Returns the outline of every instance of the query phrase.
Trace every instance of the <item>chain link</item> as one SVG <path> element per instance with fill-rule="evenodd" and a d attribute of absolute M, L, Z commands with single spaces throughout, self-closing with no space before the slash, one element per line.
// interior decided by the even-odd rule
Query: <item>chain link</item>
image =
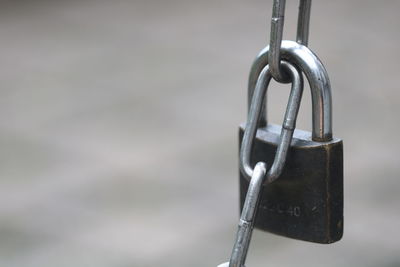
<path fill-rule="evenodd" d="M 255 218 L 262 189 L 264 184 L 269 184 L 280 176 L 286 161 L 287 153 L 289 149 L 295 127 L 297 115 L 299 108 L 303 90 L 303 82 L 301 73 L 291 64 L 282 60 L 282 67 L 286 70 L 292 81 L 292 87 L 282 127 L 279 145 L 276 152 L 274 161 L 267 173 L 267 164 L 261 161 L 257 163 L 253 169 L 250 165 L 250 158 L 253 141 L 256 135 L 257 127 L 257 123 L 260 117 L 263 103 L 268 86 L 272 76 L 270 70 L 269 65 L 265 66 L 261 73 L 257 82 L 256 89 L 253 97 L 249 115 L 246 125 L 245 131 L 240 150 L 240 170 L 250 179 L 249 185 L 239 223 L 235 242 L 231 256 L 230 261 L 220 265 L 217 267 L 244 267 L 247 254 L 251 239 Z"/>
<path fill-rule="evenodd" d="M 282 65 L 288 74 L 292 83 L 292 87 L 282 127 L 280 139 L 272 166 L 268 171 L 265 183 L 269 183 L 277 179 L 281 173 L 285 163 L 287 154 L 292 138 L 295 127 L 297 115 L 300 105 L 303 89 L 303 79 L 301 73 L 290 63 L 282 60 Z M 267 89 L 272 76 L 271 70 L 269 65 L 266 65 L 262 71 L 257 82 L 255 91 L 253 95 L 252 102 L 250 109 L 240 150 L 240 168 L 242 173 L 249 179 L 252 177 L 253 171 L 251 164 L 251 152 L 258 125 L 258 121 L 261 115 L 263 105 Z"/>
<path fill-rule="evenodd" d="M 285 10 L 286 0 L 274 0 L 272 16 L 271 20 L 271 24 L 269 56 L 269 63 L 271 71 L 272 77 L 279 82 L 287 83 L 290 82 L 288 75 L 283 72 L 281 68 L 281 54 L 280 50 L 283 36 Z M 298 43 L 307 46 L 308 44 L 309 31 L 309 27 L 311 8 L 311 0 L 300 0 L 300 4 L 299 8 L 297 30 L 297 35 L 296 39 Z"/>

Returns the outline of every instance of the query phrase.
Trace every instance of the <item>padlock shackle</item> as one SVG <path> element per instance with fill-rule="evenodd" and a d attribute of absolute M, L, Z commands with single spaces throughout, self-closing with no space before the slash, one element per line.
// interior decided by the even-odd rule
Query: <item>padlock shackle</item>
<path fill-rule="evenodd" d="M 281 52 L 281 58 L 297 66 L 305 75 L 310 85 L 312 101 L 312 139 L 315 141 L 322 141 L 324 142 L 332 140 L 332 111 L 331 88 L 328 74 L 325 68 L 319 59 L 310 49 L 305 46 L 293 41 L 282 41 Z M 250 107 L 252 97 L 259 75 L 264 67 L 268 64 L 268 58 L 269 46 L 267 46 L 257 56 L 251 68 L 248 86 L 248 106 Z M 259 124 L 259 126 L 263 126 L 267 125 L 267 119 L 266 112 L 262 112 Z"/>

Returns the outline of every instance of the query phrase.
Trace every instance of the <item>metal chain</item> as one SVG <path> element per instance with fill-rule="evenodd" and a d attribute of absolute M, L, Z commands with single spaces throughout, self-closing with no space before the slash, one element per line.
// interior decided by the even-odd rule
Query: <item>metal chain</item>
<path fill-rule="evenodd" d="M 273 7 L 272 17 L 271 22 L 270 43 L 269 54 L 269 61 L 272 77 L 279 82 L 287 83 L 291 81 L 285 73 L 281 70 L 281 54 L 280 50 L 282 42 L 283 33 L 284 25 L 284 20 L 285 8 L 286 0 L 274 0 Z M 311 0 L 300 0 L 300 4 L 299 8 L 297 30 L 297 35 L 296 39 L 299 44 L 306 46 L 308 45 L 309 31 L 309 27 L 311 8 Z"/>
<path fill-rule="evenodd" d="M 284 22 L 285 4 L 286 0 L 274 0 L 273 13 L 271 24 L 271 35 L 268 59 L 268 63 L 259 74 L 252 98 L 243 138 L 240 150 L 240 170 L 249 181 L 249 186 L 244 203 L 243 208 L 239 222 L 235 243 L 231 255 L 230 261 L 220 265 L 217 267 L 244 267 L 247 254 L 250 243 L 259 201 L 263 185 L 266 185 L 278 179 L 284 168 L 295 128 L 296 120 L 300 104 L 303 91 L 303 78 L 301 72 L 290 62 L 281 60 L 281 48 Z M 262 116 L 265 98 L 268 86 L 272 78 L 280 82 L 292 82 L 292 86 L 284 119 L 280 136 L 280 141 L 277 148 L 272 165 L 267 172 L 267 164 L 261 161 L 257 163 L 253 169 L 251 165 L 251 158 L 253 143 L 257 133 L 258 123 Z M 297 31 L 297 43 L 307 46 L 308 41 L 311 0 L 300 0 L 300 4 Z"/>
<path fill-rule="evenodd" d="M 259 162 L 255 167 L 253 173 L 246 196 L 238 227 L 235 244 L 233 248 L 230 260 L 231 261 L 218 265 L 218 267 L 243 267 L 246 259 L 247 253 L 250 243 L 257 209 L 263 185 L 266 175 L 266 171 L 267 167 L 265 163 Z"/>
<path fill-rule="evenodd" d="M 249 186 L 241 215 L 234 245 L 231 256 L 230 261 L 220 265 L 217 267 L 243 267 L 246 259 L 247 253 L 249 247 L 259 200 L 263 185 L 270 183 L 279 177 L 284 167 L 295 127 L 296 119 L 299 108 L 303 90 L 303 81 L 301 73 L 294 66 L 288 62 L 282 60 L 282 66 L 289 75 L 292 82 L 292 87 L 281 131 L 280 142 L 278 146 L 272 166 L 267 173 L 267 164 L 261 161 L 257 163 L 253 170 L 250 164 L 250 156 L 253 143 L 257 129 L 257 123 L 260 117 L 265 96 L 269 83 L 272 77 L 269 65 L 265 66 L 258 79 L 250 110 L 240 151 L 240 169 L 250 180 Z"/>
<path fill-rule="evenodd" d="M 303 89 L 303 79 L 301 74 L 290 62 L 282 61 L 282 66 L 289 75 L 290 79 L 292 82 L 292 87 L 282 127 L 280 139 L 273 163 L 267 174 L 267 177 L 265 183 L 269 183 L 277 179 L 281 173 L 285 163 L 287 154 L 292 138 L 295 127 L 297 115 L 300 105 Z M 255 136 L 257 131 L 259 118 L 260 118 L 266 92 L 272 76 L 271 68 L 268 64 L 261 72 L 254 92 L 246 126 L 240 151 L 240 169 L 248 180 L 252 176 L 253 170 L 251 166 L 251 152 Z"/>

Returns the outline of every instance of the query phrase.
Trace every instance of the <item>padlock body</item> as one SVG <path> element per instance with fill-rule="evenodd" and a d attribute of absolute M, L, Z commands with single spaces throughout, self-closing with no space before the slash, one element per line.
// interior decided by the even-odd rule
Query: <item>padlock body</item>
<path fill-rule="evenodd" d="M 295 130 L 285 165 L 282 174 L 276 181 L 264 186 L 256 216 L 255 227 L 269 232 L 288 237 L 318 243 L 332 243 L 340 240 L 343 234 L 343 144 L 341 139 L 334 139 L 328 142 L 316 142 L 311 140 L 311 133 L 299 130 Z M 269 125 L 258 129 L 252 152 L 251 159 L 252 166 L 261 161 L 266 162 L 268 167 L 272 165 L 276 149 L 280 139 L 281 126 Z M 240 206 L 242 209 L 249 182 L 240 172 Z M 242 124 L 239 131 L 239 148 L 242 141 L 245 125 Z"/>

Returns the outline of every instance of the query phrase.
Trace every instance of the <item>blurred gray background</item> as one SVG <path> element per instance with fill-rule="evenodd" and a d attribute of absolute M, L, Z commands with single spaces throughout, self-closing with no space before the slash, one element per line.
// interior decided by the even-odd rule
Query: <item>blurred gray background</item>
<path fill-rule="evenodd" d="M 180 0 L 104 1 L 0 1 L 0 266 L 32 267 L 95 266 L 125 267 L 130 266 L 215 266 L 229 259 L 238 220 L 238 161 L 237 126 L 246 119 L 246 88 L 248 72 L 255 56 L 268 42 L 272 0 L 235 1 L 188 1 Z M 400 183 L 398 107 L 400 103 L 399 77 L 400 1 L 350 0 L 313 0 L 309 46 L 323 61 L 330 75 L 334 100 L 334 135 L 345 140 L 345 234 L 343 240 L 333 245 L 319 245 L 279 237 L 255 230 L 247 266 L 330 266 L 400 267 Z M 273 122 L 281 124 L 289 87 L 272 83 L 269 100 L 269 116 Z M 294 40 L 298 0 L 288 0 L 284 38 Z M 311 126 L 310 93 L 306 88 L 298 124 L 299 128 L 310 130 Z"/>

